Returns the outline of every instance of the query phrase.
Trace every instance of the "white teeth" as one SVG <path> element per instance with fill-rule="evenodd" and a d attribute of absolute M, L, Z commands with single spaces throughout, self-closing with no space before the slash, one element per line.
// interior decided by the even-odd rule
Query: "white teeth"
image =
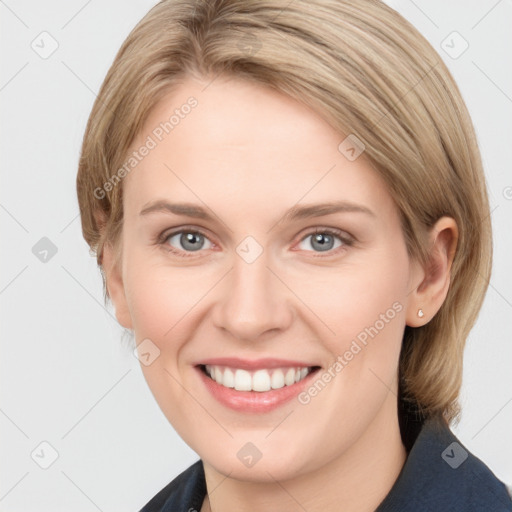
<path fill-rule="evenodd" d="M 285 376 L 285 383 L 286 385 L 290 385 L 294 384 L 295 380 L 295 370 L 292 368 L 290 368 L 287 372 Z"/>
<path fill-rule="evenodd" d="M 311 371 L 310 367 L 277 368 L 269 370 L 265 369 L 261 369 L 254 372 L 250 372 L 246 370 L 213 365 L 206 365 L 205 368 L 208 375 L 219 384 L 229 388 L 233 388 L 239 391 L 248 391 L 265 392 L 274 389 L 279 389 L 285 386 L 289 386 L 305 378 Z"/>
<path fill-rule="evenodd" d="M 223 373 L 219 367 L 215 367 L 214 370 L 214 381 L 215 379 L 218 383 L 223 384 Z"/>
<path fill-rule="evenodd" d="M 271 379 L 271 387 L 274 389 L 278 389 L 284 387 L 285 383 L 284 372 L 280 369 L 278 369 L 273 372 Z"/>
<path fill-rule="evenodd" d="M 262 392 L 267 391 L 271 389 L 271 379 L 268 371 L 264 370 L 257 370 L 252 377 L 252 389 L 255 391 Z"/>
<path fill-rule="evenodd" d="M 239 391 L 250 391 L 252 388 L 252 380 L 251 375 L 248 371 L 240 369 L 235 370 L 235 376 L 234 380 L 235 384 L 235 389 Z M 222 384 L 222 381 L 217 383 Z"/>
<path fill-rule="evenodd" d="M 230 388 L 234 388 L 235 386 L 235 381 L 234 374 L 232 370 L 228 368 L 227 367 L 224 371 L 223 379 L 222 384 L 226 387 Z"/>

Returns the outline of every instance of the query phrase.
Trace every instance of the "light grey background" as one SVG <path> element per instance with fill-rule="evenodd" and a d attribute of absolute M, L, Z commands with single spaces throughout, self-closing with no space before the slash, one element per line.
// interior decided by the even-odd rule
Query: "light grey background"
<path fill-rule="evenodd" d="M 104 310 L 100 274 L 81 235 L 75 188 L 76 171 L 82 136 L 95 96 L 118 49 L 133 26 L 155 2 L 149 0 L 125 1 L 71 0 L 35 1 L 0 0 L 1 58 L 0 62 L 1 148 L 0 222 L 2 237 L 0 288 L 1 319 L 0 488 L 0 511 L 19 512 L 97 511 L 136 511 L 163 486 L 199 457 L 177 436 L 161 412 L 148 389 L 137 360 L 121 341 L 122 333 L 111 311 Z M 464 445 L 487 463 L 499 478 L 512 484 L 512 324 L 512 274 L 510 270 L 512 195 L 512 144 L 511 1 L 388 0 L 390 4 L 414 24 L 430 41 L 453 72 L 474 120 L 488 178 L 495 239 L 495 259 L 492 280 L 481 315 L 469 339 L 465 360 L 462 421 L 454 430 Z M 58 250 L 45 264 L 31 250 L 42 237 L 48 237 Z M 39 466 L 52 462 L 52 448 L 39 443 L 48 442 L 59 456 L 47 470 Z M 51 56 L 39 54 L 50 51 L 53 38 L 59 46 Z M 466 40 L 470 47 L 456 59 Z"/>

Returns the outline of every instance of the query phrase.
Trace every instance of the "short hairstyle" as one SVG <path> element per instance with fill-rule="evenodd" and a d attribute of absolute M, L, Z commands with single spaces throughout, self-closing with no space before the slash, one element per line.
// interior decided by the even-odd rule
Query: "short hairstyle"
<path fill-rule="evenodd" d="M 364 144 L 366 157 L 385 182 L 399 210 L 408 254 L 426 266 L 429 250 L 427 232 L 442 215 L 454 218 L 458 226 L 458 243 L 451 270 L 451 282 L 445 302 L 429 323 L 418 328 L 405 327 L 399 366 L 399 405 L 424 417 L 439 415 L 449 422 L 460 419 L 458 398 L 462 380 L 463 351 L 467 337 L 478 315 L 490 277 L 492 253 L 491 226 L 485 179 L 473 125 L 459 90 L 446 65 L 425 38 L 397 12 L 378 0 L 186 0 L 164 0 L 154 6 L 129 34 L 117 54 L 100 89 L 85 130 L 77 178 L 77 188 L 83 235 L 96 257 L 103 277 L 104 299 L 109 300 L 101 258 L 105 244 L 110 244 L 118 255 L 123 221 L 123 182 L 104 188 L 126 159 L 129 150 L 152 108 L 188 76 L 212 79 L 220 75 L 234 76 L 264 85 L 300 101 L 320 114 L 341 135 L 353 135 Z"/>

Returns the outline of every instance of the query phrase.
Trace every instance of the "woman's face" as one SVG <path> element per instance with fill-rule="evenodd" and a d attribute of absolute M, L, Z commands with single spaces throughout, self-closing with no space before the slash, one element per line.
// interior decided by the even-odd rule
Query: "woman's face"
<path fill-rule="evenodd" d="M 205 462 L 221 472 L 243 480 L 283 480 L 321 468 L 341 457 L 349 458 L 357 445 L 371 451 L 371 443 L 385 441 L 397 418 L 397 365 L 416 266 L 409 260 L 397 210 L 384 183 L 357 147 L 353 147 L 310 109 L 270 89 L 236 79 L 217 78 L 209 84 L 189 78 L 154 109 L 132 147 L 139 151 L 140 160 L 124 179 L 124 222 L 122 238 L 122 262 L 116 291 L 115 277 L 108 284 L 120 323 L 134 331 L 145 379 L 164 414 L 180 435 Z"/>

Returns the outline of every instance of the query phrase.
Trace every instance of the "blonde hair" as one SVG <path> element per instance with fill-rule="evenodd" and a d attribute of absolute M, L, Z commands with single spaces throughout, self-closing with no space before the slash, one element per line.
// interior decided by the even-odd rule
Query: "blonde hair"
<path fill-rule="evenodd" d="M 492 251 L 490 216 L 482 163 L 472 123 L 456 83 L 440 57 L 422 35 L 400 15 L 382 2 L 371 0 L 295 0 L 165 0 L 154 6 L 125 39 L 102 85 L 86 127 L 77 177 L 77 187 L 83 234 L 103 273 L 105 301 L 108 296 L 101 261 L 104 244 L 117 245 L 123 222 L 122 181 L 99 197 L 95 191 L 109 181 L 124 161 L 134 137 L 139 133 L 151 109 L 188 75 L 212 78 L 220 74 L 233 75 L 263 84 L 311 106 L 341 134 L 353 134 L 365 144 L 365 155 L 385 180 L 401 214 L 404 234 L 410 256 L 426 264 L 429 251 L 425 234 L 442 215 L 454 218 L 458 226 L 459 235 L 447 298 L 436 316 L 423 327 L 405 329 L 400 362 L 400 400 L 424 416 L 442 415 L 448 421 L 458 420 L 464 344 L 480 310 L 490 276 Z"/>

